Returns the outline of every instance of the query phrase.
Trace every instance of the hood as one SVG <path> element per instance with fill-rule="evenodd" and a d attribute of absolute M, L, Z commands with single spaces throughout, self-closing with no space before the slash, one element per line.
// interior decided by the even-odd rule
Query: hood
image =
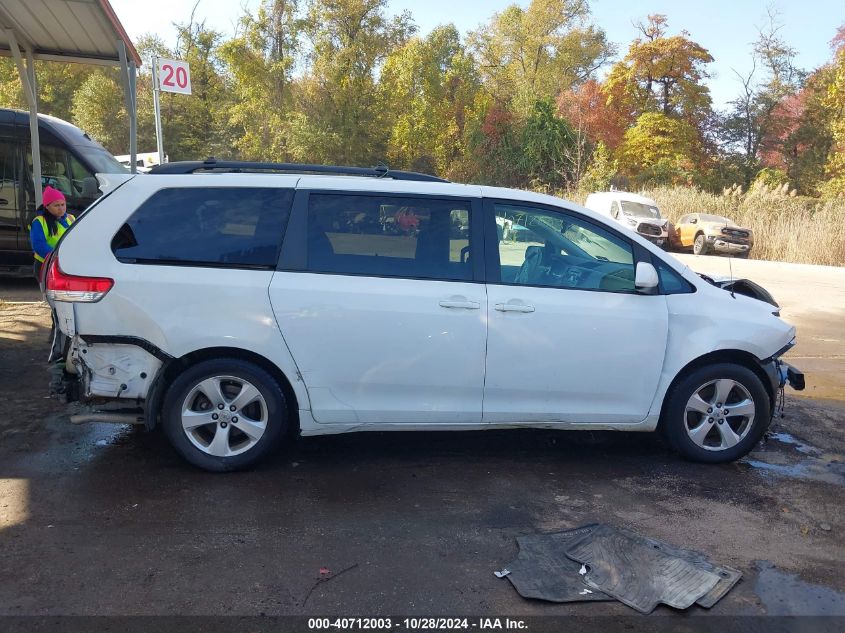
<path fill-rule="evenodd" d="M 781 308 L 770 292 L 755 282 L 745 278 L 735 278 L 720 276 L 709 276 L 699 273 L 700 277 L 709 283 L 724 290 L 752 298 L 769 304 L 777 308 Z"/>
<path fill-rule="evenodd" d="M 638 224 L 643 223 L 652 224 L 661 227 L 666 227 L 669 221 L 668 218 L 650 218 L 634 216 L 625 216 L 631 218 L 636 219 Z"/>
<path fill-rule="evenodd" d="M 701 221 L 698 226 L 705 226 L 709 228 L 722 230 L 720 229 L 724 228 L 745 231 L 749 233 L 749 234 L 753 234 L 752 229 L 738 225 L 738 224 L 730 222 L 729 223 L 709 221 Z"/>

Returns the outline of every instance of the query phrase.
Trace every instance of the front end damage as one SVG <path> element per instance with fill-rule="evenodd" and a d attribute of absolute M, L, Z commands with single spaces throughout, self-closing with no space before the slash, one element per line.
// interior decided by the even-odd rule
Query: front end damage
<path fill-rule="evenodd" d="M 796 344 L 794 339 L 784 347 L 768 358 L 759 362 L 769 379 L 774 406 L 771 411 L 773 415 L 782 415 L 784 404 L 784 389 L 787 384 L 796 391 L 802 391 L 805 387 L 805 378 L 803 373 L 780 358 Z M 769 291 L 755 282 L 745 278 L 741 278 L 710 276 L 699 273 L 699 276 L 709 283 L 732 294 L 739 294 L 768 304 L 773 307 L 772 314 L 780 317 L 780 306 Z"/>
<path fill-rule="evenodd" d="M 805 387 L 805 377 L 801 371 L 781 359 L 781 356 L 795 345 L 795 338 L 789 344 L 767 359 L 762 360 L 760 364 L 769 378 L 773 402 L 772 417 L 783 417 L 785 405 L 785 388 L 787 384 L 796 391 L 802 391 Z"/>

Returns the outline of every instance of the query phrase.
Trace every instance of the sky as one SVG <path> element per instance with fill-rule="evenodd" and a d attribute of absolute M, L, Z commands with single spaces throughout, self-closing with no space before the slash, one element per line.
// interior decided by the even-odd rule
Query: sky
<path fill-rule="evenodd" d="M 610 40 L 618 45 L 619 57 L 623 56 L 629 44 L 639 33 L 633 24 L 653 13 L 667 14 L 670 35 L 686 29 L 692 39 L 708 49 L 715 60 L 709 69 L 712 76 L 708 82 L 715 107 L 721 108 L 738 94 L 740 85 L 734 70 L 745 75 L 751 68 L 751 43 L 757 38 L 758 29 L 768 24 L 767 9 L 771 6 L 778 12 L 784 40 L 797 51 L 797 66 L 811 71 L 831 59 L 830 43 L 838 26 L 845 25 L 845 2 L 841 0 L 667 0 L 590 0 L 593 22 L 605 30 Z M 512 4 L 527 6 L 527 0 L 388 0 L 388 10 L 394 14 L 409 10 L 423 35 L 440 24 L 453 23 L 464 33 L 488 21 L 493 14 Z M 111 0 L 111 4 L 133 41 L 146 32 L 157 34 L 169 45 L 175 44 L 174 22 L 187 22 L 197 0 Z M 227 35 L 234 33 L 239 16 L 246 10 L 255 10 L 261 0 L 200 0 L 194 18 Z"/>

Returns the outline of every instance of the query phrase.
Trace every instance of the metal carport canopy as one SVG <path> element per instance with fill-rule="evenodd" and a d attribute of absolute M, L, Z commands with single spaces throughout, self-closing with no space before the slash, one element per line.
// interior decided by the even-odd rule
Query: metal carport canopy
<path fill-rule="evenodd" d="M 130 140 L 131 170 L 136 171 L 136 143 L 137 121 L 136 98 L 136 71 L 142 60 L 107 0 L 0 0 L 0 55 L 14 57 L 30 112 L 30 129 L 33 148 L 40 148 L 37 117 L 37 85 L 33 60 L 120 66 L 126 105 L 130 123 Z M 33 151 L 33 175 L 37 205 L 41 205 L 42 195 L 40 152 Z"/>

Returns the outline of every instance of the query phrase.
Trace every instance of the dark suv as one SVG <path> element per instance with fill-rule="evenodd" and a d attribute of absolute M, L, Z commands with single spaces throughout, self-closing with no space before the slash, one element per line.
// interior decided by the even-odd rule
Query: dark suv
<path fill-rule="evenodd" d="M 29 238 L 29 226 L 35 214 L 35 200 L 32 173 L 32 156 L 30 140 L 29 112 L 0 108 L 0 274 L 31 275 L 32 253 Z M 45 115 L 39 115 L 39 131 L 41 148 L 42 186 L 50 185 L 63 192 L 67 199 L 69 213 L 79 213 L 100 195 L 95 173 L 127 173 L 126 169 L 106 150 L 78 128 L 63 120 Z"/>

